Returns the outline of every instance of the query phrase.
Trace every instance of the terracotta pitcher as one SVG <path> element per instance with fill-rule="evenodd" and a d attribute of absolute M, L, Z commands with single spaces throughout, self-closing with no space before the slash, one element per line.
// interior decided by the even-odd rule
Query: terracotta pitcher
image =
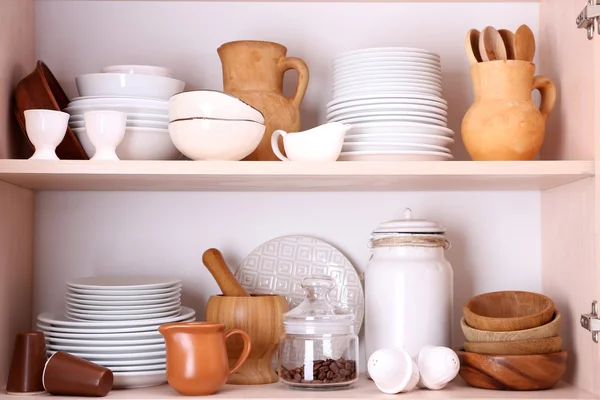
<path fill-rule="evenodd" d="M 462 136 L 466 148 L 473 160 L 533 160 L 541 147 L 544 139 L 546 122 L 556 103 L 556 87 L 550 79 L 542 76 L 534 76 L 535 64 L 526 61 L 510 60 L 508 61 L 493 61 L 474 64 L 470 69 L 474 91 L 474 103 L 463 118 L 462 125 Z M 532 100 L 531 92 L 537 88 L 541 94 L 541 103 L 539 111 Z"/>
<path fill-rule="evenodd" d="M 225 326 L 217 323 L 201 322 L 188 322 L 186 323 L 171 323 L 162 325 L 157 329 L 165 337 L 167 365 L 167 379 L 170 386 L 180 394 L 193 396 L 214 394 L 225 384 L 229 376 L 242 366 L 249 354 L 251 348 L 249 336 L 243 330 L 235 329 L 225 332 Z M 239 358 L 231 370 L 229 368 L 226 346 L 226 339 L 235 334 L 240 335 L 243 340 L 243 349 Z"/>
<path fill-rule="evenodd" d="M 286 57 L 287 48 L 277 43 L 261 41 L 236 41 L 226 43 L 219 47 L 217 51 L 222 63 L 224 91 L 237 97 L 264 113 L 266 130 L 262 140 L 257 149 L 244 160 L 278 161 L 271 147 L 271 136 L 274 131 L 280 129 L 289 132 L 297 132 L 301 129 L 300 105 L 304 97 L 309 81 L 309 74 L 308 67 L 300 58 Z M 298 74 L 298 84 L 294 95 L 290 99 L 282 94 L 284 72 L 293 68 Z"/>

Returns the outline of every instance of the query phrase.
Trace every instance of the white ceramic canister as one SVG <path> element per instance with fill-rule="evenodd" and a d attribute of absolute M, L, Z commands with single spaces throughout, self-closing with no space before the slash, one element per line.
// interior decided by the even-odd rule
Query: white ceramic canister
<path fill-rule="evenodd" d="M 450 246 L 444 235 L 445 228 L 434 222 L 423 220 L 412 219 L 410 209 L 406 209 L 405 219 L 381 223 L 373 233 L 370 243 L 372 254 L 365 275 L 365 347 L 367 359 L 378 349 L 389 348 L 403 348 L 414 358 L 424 346 L 440 346 L 451 347 L 451 335 L 453 315 L 453 271 L 443 252 Z"/>

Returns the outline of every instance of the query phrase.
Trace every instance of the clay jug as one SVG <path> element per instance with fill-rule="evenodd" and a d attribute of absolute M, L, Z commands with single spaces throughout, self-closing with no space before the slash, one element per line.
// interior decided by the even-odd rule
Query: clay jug
<path fill-rule="evenodd" d="M 250 352 L 250 337 L 243 331 L 236 328 L 225 333 L 225 326 L 217 323 L 199 322 L 162 324 L 158 329 L 165 339 L 166 347 L 166 359 L 167 379 L 170 386 L 181 395 L 189 395 L 193 396 L 214 394 L 225 384 L 229 376 L 242 366 Z M 235 334 L 240 335 L 243 340 L 243 349 L 239 358 L 231 370 L 229 368 L 226 346 L 226 339 Z"/>
<path fill-rule="evenodd" d="M 237 97 L 264 113 L 266 130 L 261 142 L 255 151 L 244 160 L 279 161 L 271 147 L 271 136 L 274 131 L 280 129 L 289 132 L 297 132 L 301 129 L 300 105 L 304 97 L 309 81 L 309 74 L 308 67 L 300 58 L 286 57 L 287 48 L 277 43 L 261 41 L 236 41 L 226 43 L 219 47 L 217 51 L 222 63 L 224 91 Z M 293 68 L 298 74 L 298 82 L 295 93 L 290 99 L 282 93 L 284 72 Z"/>
<path fill-rule="evenodd" d="M 556 87 L 550 79 L 542 76 L 534 76 L 535 66 L 532 62 L 516 60 L 493 61 L 474 64 L 470 69 L 474 92 L 474 103 L 463 118 L 462 125 L 462 137 L 466 148 L 473 160 L 533 160 L 540 149 L 544 139 L 546 122 L 556 103 Z M 541 94 L 541 103 L 539 111 L 532 100 L 531 92 L 537 88 Z"/>

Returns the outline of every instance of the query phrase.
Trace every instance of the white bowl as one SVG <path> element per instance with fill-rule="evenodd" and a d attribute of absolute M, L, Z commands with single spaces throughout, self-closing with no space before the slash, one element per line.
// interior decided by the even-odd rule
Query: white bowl
<path fill-rule="evenodd" d="M 123 141 L 119 145 L 116 150 L 117 155 L 120 160 L 174 160 L 179 159 L 180 154 L 173 144 L 166 129 L 127 127 Z M 95 149 L 88 137 L 85 128 L 77 128 L 72 130 L 80 141 L 87 154 L 91 159 L 95 153 Z"/>
<path fill-rule="evenodd" d="M 245 120 L 254 121 L 264 125 L 264 117 L 261 112 L 234 96 L 217 91 L 203 90 L 179 93 L 170 98 L 169 105 L 169 115 L 170 121 L 191 118 L 206 118 L 236 120 Z"/>
<path fill-rule="evenodd" d="M 254 121 L 234 120 L 222 120 L 203 118 L 193 118 L 169 123 L 169 134 L 175 146 L 179 151 L 192 160 L 213 160 L 236 161 L 242 160 L 256 149 L 265 132 L 265 125 Z"/>
<path fill-rule="evenodd" d="M 131 74 L 115 73 L 96 73 L 94 74 L 86 74 L 76 77 L 76 84 L 80 96 L 126 96 L 168 100 L 172 96 L 177 93 L 183 91 L 186 83 L 172 78 L 160 76 Z"/>
<path fill-rule="evenodd" d="M 154 66 L 146 65 L 113 65 L 102 68 L 101 73 L 116 73 L 137 74 L 150 75 L 168 77 L 172 77 L 173 75 L 171 70 L 167 68 L 163 67 Z"/>

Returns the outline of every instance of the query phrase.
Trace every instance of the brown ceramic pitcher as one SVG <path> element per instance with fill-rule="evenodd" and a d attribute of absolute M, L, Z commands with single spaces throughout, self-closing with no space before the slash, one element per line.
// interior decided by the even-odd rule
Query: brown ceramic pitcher
<path fill-rule="evenodd" d="M 237 97 L 261 111 L 265 118 L 266 130 L 262 140 L 257 149 L 244 160 L 279 161 L 271 147 L 271 136 L 274 131 L 280 129 L 290 132 L 297 132 L 301 130 L 300 105 L 304 97 L 309 81 L 309 69 L 301 59 L 292 57 L 286 57 L 287 48 L 277 43 L 261 41 L 236 41 L 226 43 L 219 47 L 217 51 L 222 63 L 224 91 Z M 298 84 L 294 95 L 290 98 L 283 96 L 283 78 L 285 71 L 293 69 L 298 73 Z"/>
<path fill-rule="evenodd" d="M 556 103 L 556 87 L 550 79 L 542 76 L 534 76 L 535 64 L 526 61 L 510 60 L 508 61 L 489 61 L 475 64 L 470 68 L 474 92 L 474 103 L 463 118 L 462 125 L 462 139 L 473 160 L 533 160 L 540 149 L 544 139 L 546 122 Z M 541 104 L 539 110 L 532 100 L 531 93 L 535 88 L 541 92 Z"/>
<path fill-rule="evenodd" d="M 243 330 L 235 329 L 225 332 L 225 326 L 217 323 L 203 322 L 189 322 L 187 323 L 173 323 L 161 325 L 158 330 L 165 337 L 167 361 L 167 379 L 170 386 L 180 394 L 193 396 L 214 394 L 225 384 L 229 376 L 242 366 L 250 352 L 251 346 L 249 337 Z M 235 334 L 242 336 L 243 342 L 243 349 L 237 362 L 230 371 L 226 347 L 226 339 Z"/>

